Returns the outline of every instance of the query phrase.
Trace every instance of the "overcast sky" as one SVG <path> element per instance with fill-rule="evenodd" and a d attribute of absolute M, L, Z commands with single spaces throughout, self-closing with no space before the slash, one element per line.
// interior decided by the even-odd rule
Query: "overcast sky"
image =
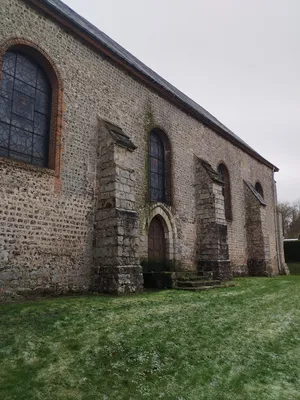
<path fill-rule="evenodd" d="M 276 174 L 279 201 L 293 201 L 300 198 L 300 21 L 300 0 L 120 0 L 63 0 L 72 8 L 87 19 L 171 83 L 205 108 L 268 160 L 280 168 L 280 172 Z"/>

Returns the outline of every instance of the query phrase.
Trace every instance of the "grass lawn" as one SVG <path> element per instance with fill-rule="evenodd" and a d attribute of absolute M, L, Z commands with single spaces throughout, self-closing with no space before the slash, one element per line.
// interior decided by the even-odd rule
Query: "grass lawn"
<path fill-rule="evenodd" d="M 300 399 L 300 275 L 275 278 L 248 278 L 236 280 L 236 287 L 196 293 L 187 293 L 179 291 L 166 291 L 115 298 L 100 296 L 60 298 L 20 304 L 4 304 L 0 306 L 0 400 L 111 400 L 140 399 L 189 400 L 280 399 L 285 400 Z"/>

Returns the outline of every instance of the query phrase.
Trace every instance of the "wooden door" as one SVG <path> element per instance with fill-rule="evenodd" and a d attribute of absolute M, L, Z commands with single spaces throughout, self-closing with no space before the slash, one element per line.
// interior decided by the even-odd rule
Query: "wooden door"
<path fill-rule="evenodd" d="M 150 224 L 148 236 L 148 259 L 152 261 L 164 262 L 166 257 L 166 249 L 164 233 L 164 229 L 161 221 L 158 217 L 154 217 Z"/>

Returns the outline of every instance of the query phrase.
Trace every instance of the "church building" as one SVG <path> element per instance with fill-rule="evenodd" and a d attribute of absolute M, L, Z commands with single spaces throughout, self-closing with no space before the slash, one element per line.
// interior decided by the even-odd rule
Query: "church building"
<path fill-rule="evenodd" d="M 259 154 L 208 112 L 59 0 L 1 0 L 0 49 L 0 293 L 17 295 L 98 291 L 118 294 L 142 290 L 150 272 L 169 272 L 174 287 L 179 275 L 189 273 L 207 280 L 228 281 L 234 276 L 271 276 L 287 272 L 284 260 L 281 220 L 277 210 L 275 174 L 279 169 Z"/>

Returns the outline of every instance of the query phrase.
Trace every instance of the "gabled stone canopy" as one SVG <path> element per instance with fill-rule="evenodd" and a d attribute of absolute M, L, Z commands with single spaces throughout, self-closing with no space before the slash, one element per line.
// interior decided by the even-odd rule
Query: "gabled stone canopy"
<path fill-rule="evenodd" d="M 224 183 L 217 171 L 214 170 L 210 164 L 206 161 L 200 158 L 199 159 L 199 160 L 203 168 L 204 168 L 211 180 L 222 185 L 224 185 Z"/>
<path fill-rule="evenodd" d="M 250 190 L 260 203 L 261 205 L 265 206 L 267 205 L 264 199 L 263 198 L 257 191 L 250 181 L 244 181 L 244 182 L 248 187 Z"/>
<path fill-rule="evenodd" d="M 107 130 L 116 144 L 129 150 L 129 151 L 133 151 L 138 147 L 134 145 L 129 136 L 125 134 L 123 130 L 118 126 L 108 121 L 104 120 L 103 119 L 103 124 L 104 126 Z"/>

